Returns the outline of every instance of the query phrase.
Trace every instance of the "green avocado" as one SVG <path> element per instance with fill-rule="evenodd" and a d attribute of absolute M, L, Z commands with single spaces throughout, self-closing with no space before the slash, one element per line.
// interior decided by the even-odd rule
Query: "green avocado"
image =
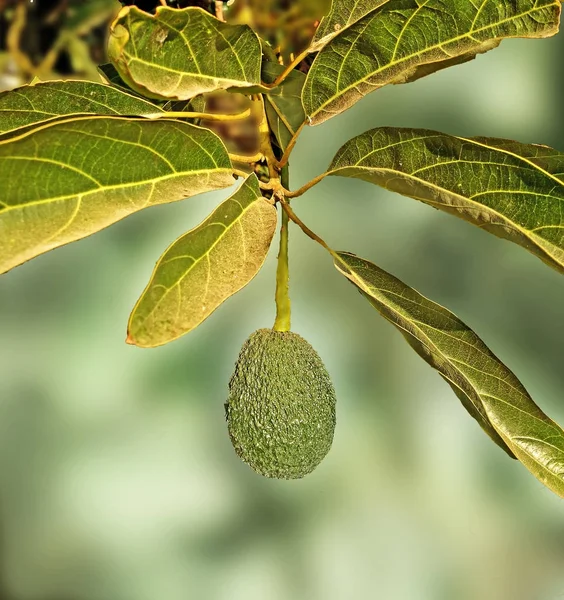
<path fill-rule="evenodd" d="M 236 453 L 258 473 L 267 477 L 286 479 L 300 478 L 313 471 L 329 451 L 333 439 L 336 419 L 335 414 L 336 396 L 327 371 L 318 354 L 306 340 L 294 333 L 260 329 L 248 338 L 241 349 L 229 386 L 229 397 L 225 407 L 229 433 Z"/>

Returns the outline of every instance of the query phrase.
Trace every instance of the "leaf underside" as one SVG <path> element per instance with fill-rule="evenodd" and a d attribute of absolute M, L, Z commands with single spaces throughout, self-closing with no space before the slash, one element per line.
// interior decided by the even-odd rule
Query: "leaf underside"
<path fill-rule="evenodd" d="M 320 123 L 344 111 L 368 93 L 388 84 L 409 82 L 451 65 L 466 61 L 497 46 L 502 39 L 518 37 L 535 38 L 552 36 L 557 32 L 561 7 L 559 0 L 489 0 L 479 3 L 468 0 L 390 0 L 386 2 L 358 2 L 358 11 L 346 9 L 326 22 L 344 26 L 319 52 L 308 74 L 302 97 L 305 112 L 311 125 Z M 348 14 L 352 25 L 338 22 Z M 355 22 L 355 15 L 366 14 Z"/>
<path fill-rule="evenodd" d="M 248 25 L 232 25 L 221 22 L 201 8 L 187 8 L 182 10 L 158 7 L 155 15 L 146 13 L 133 6 L 123 8 L 111 28 L 107 54 L 121 77 L 131 88 L 148 97 L 160 99 L 187 100 L 200 94 L 233 87 L 242 88 L 260 84 L 261 59 L 262 55 L 260 41 Z"/>
<path fill-rule="evenodd" d="M 158 261 L 149 283 L 131 314 L 128 330 L 128 342 L 143 347 L 153 347 L 167 343 L 194 329 L 228 298 L 245 286 L 257 274 L 265 259 L 276 228 L 277 216 L 275 207 L 262 197 L 257 178 L 253 173 L 233 195 L 219 206 L 204 222 L 175 241 Z"/>
<path fill-rule="evenodd" d="M 164 111 L 148 101 L 133 96 L 108 85 L 91 82 L 67 80 L 41 83 L 30 86 L 26 86 L 0 94 L 0 135 L 28 126 L 39 124 L 58 117 L 78 114 L 140 116 L 156 115 Z"/>
<path fill-rule="evenodd" d="M 0 181 L 5 182 L 0 194 L 0 274 L 48 250 L 87 236 L 147 206 L 175 201 L 207 191 L 227 187 L 233 183 L 231 163 L 226 150 L 220 139 L 211 131 L 176 121 L 156 121 L 110 117 L 83 117 L 47 124 L 0 143 Z"/>
<path fill-rule="evenodd" d="M 450 311 L 426 298 L 396 278 L 368 261 L 346 252 L 337 252 L 335 266 L 385 318 L 398 328 L 415 351 L 449 383 L 467 410 L 497 444 L 516 457 L 544 484 L 560 496 L 564 498 L 564 431 L 541 411 L 516 377 L 487 347 L 480 338 Z"/>
<path fill-rule="evenodd" d="M 492 138 L 462 138 L 428 130 L 392 128 L 377 128 L 351 139 L 337 153 L 327 174 L 361 179 L 413 198 L 466 220 L 491 233 L 519 244 L 560 272 L 564 271 L 564 153 L 545 146 L 522 144 L 514 141 Z"/>

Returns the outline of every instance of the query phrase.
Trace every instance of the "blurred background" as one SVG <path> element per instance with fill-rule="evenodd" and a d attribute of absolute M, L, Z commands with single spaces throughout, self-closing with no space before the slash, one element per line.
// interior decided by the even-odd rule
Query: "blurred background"
<path fill-rule="evenodd" d="M 50 252 L 0 277 L 0 599 L 5 600 L 347 600 L 354 597 L 399 600 L 548 600 L 564 599 L 564 504 L 516 462 L 508 459 L 468 416 L 446 383 L 413 353 L 400 335 L 335 271 L 327 254 L 292 226 L 291 231 L 291 287 L 294 329 L 317 349 L 331 373 L 338 397 L 338 422 L 333 449 L 317 470 L 301 481 L 264 480 L 238 460 L 229 442 L 224 417 L 227 383 L 241 344 L 254 329 L 272 326 L 276 245 L 260 275 L 194 332 L 165 347 L 144 351 L 124 344 L 127 317 L 149 277 L 155 261 L 172 240 L 201 221 L 228 193 L 220 192 L 146 210 L 90 238 Z M 359 181 L 335 178 L 323 182 L 294 204 L 300 217 L 335 248 L 352 251 L 378 264 L 465 319 L 519 377 L 544 411 L 564 425 L 564 279 L 525 250 L 421 204 Z M 407 85 L 385 88 L 367 97 L 346 113 L 303 134 L 292 160 L 292 188 L 296 188 L 324 170 L 341 143 L 369 128 L 388 125 L 432 128 L 466 136 L 489 135 L 547 144 L 564 151 L 564 37 L 543 40 L 511 40 L 473 61 Z M 109 0 L 27 3 L 23 22 L 17 3 L 0 0 L 0 84 L 5 90 L 30 80 L 43 60 L 41 76 L 96 78 L 95 65 L 103 59 L 106 22 L 120 5 Z"/>

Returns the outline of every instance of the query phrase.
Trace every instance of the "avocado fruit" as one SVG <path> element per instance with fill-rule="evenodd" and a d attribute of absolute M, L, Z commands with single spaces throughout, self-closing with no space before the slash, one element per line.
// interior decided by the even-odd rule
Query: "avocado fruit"
<path fill-rule="evenodd" d="M 270 478 L 291 479 L 300 478 L 313 471 L 327 454 L 333 441 L 336 418 L 336 401 L 335 392 L 327 371 L 320 357 L 309 343 L 298 334 L 288 331 L 277 331 L 270 329 L 261 329 L 254 332 L 245 342 L 240 352 L 229 386 L 229 397 L 225 407 L 229 434 L 235 450 L 239 457 L 259 474 Z"/>

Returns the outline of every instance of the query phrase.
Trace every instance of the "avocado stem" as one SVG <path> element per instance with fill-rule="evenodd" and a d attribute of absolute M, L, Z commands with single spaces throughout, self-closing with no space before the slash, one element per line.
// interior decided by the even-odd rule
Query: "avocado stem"
<path fill-rule="evenodd" d="M 276 291 L 275 295 L 276 305 L 276 317 L 273 329 L 276 331 L 289 331 L 291 326 L 291 304 L 289 294 L 289 273 L 288 250 L 288 225 L 289 219 L 286 211 L 282 209 L 282 219 L 280 233 L 280 242 L 276 278 Z M 281 182 L 283 187 L 287 188 L 289 183 L 289 170 L 287 165 L 281 170 Z"/>

